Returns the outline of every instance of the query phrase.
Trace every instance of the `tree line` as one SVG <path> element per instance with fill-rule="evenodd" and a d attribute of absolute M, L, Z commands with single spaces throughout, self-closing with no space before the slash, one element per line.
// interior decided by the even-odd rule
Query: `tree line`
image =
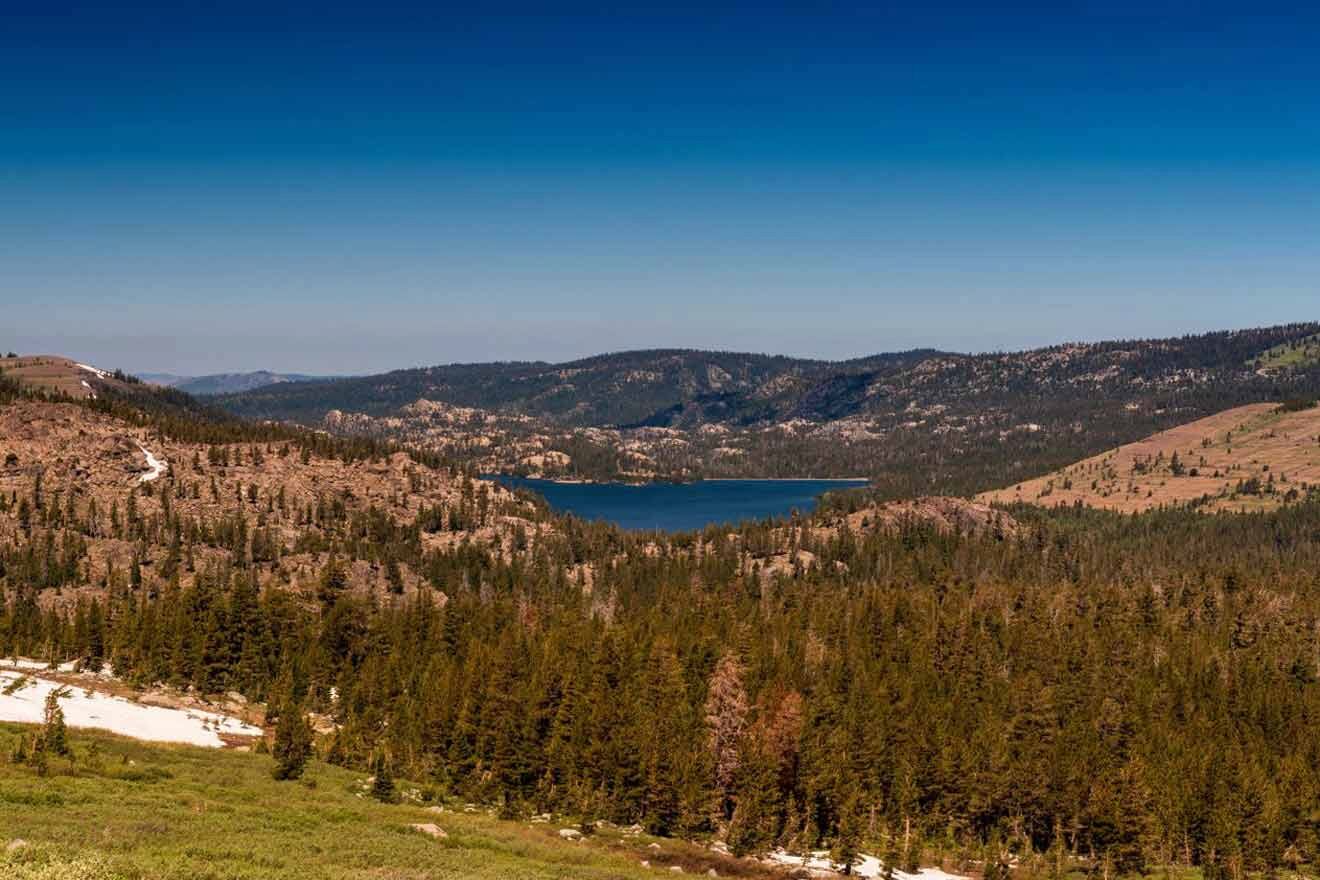
<path fill-rule="evenodd" d="M 1019 535 L 948 535 L 912 521 L 893 533 L 813 530 L 810 520 L 683 536 L 637 535 L 566 521 L 560 534 L 510 555 L 471 543 L 436 552 L 417 590 L 403 595 L 350 582 L 348 542 L 333 540 L 314 589 L 299 594 L 256 567 L 211 560 L 185 585 L 158 580 L 154 571 L 71 604 L 47 603 L 36 586 L 8 576 L 0 616 L 0 651 L 112 666 L 128 682 L 239 692 L 266 704 L 269 723 L 308 712 L 334 731 L 317 738 L 321 758 L 422 781 L 440 794 L 496 804 L 509 816 L 552 810 L 642 825 L 654 834 L 724 836 L 737 853 L 779 845 L 882 853 L 893 866 L 989 851 L 1044 870 L 1078 861 L 1115 873 L 1186 863 L 1215 878 L 1314 862 L 1320 843 L 1320 738 L 1320 505 L 1307 503 L 1266 515 L 1209 517 L 1169 510 L 1128 517 L 1077 510 L 1017 510 Z M 380 530 L 374 550 L 388 556 L 407 534 Z M 786 569 L 768 564 L 774 554 L 802 551 L 810 561 Z"/>

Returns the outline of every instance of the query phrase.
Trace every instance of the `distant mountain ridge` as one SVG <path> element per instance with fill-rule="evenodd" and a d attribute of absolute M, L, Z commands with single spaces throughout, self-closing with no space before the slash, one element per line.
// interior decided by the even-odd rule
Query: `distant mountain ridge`
<path fill-rule="evenodd" d="M 1252 361 L 1262 353 L 1315 335 L 1320 323 L 1297 324 L 1160 339 L 1065 344 L 1014 353 L 962 354 L 922 349 L 834 362 L 760 354 L 672 349 L 618 352 L 565 363 L 513 362 L 444 365 L 314 383 L 294 381 L 221 396 L 216 403 L 239 415 L 317 423 L 332 409 L 374 416 L 393 415 L 420 399 L 514 415 L 530 416 L 566 427 L 697 427 L 708 424 L 744 426 L 802 420 L 818 423 L 896 413 L 896 408 L 937 406 L 1025 404 L 1074 393 L 1121 393 L 1232 385 L 1238 388 L 1290 381 L 1289 374 L 1260 374 Z M 1295 371 L 1304 375 L 1312 364 Z"/>
<path fill-rule="evenodd" d="M 187 376 L 165 373 L 148 373 L 139 375 L 143 380 L 155 384 L 174 388 L 189 394 L 200 396 L 240 393 L 272 385 L 294 382 L 317 382 L 335 378 L 295 373 L 280 373 L 264 370 L 246 372 L 212 374 L 200 376 Z"/>
<path fill-rule="evenodd" d="M 441 365 L 317 383 L 294 383 L 224 396 L 218 403 L 236 414 L 317 423 L 329 410 L 344 410 L 374 415 L 388 415 L 421 399 L 512 414 L 528 415 L 569 426 L 635 426 L 727 422 L 746 424 L 789 416 L 810 391 L 839 372 L 855 373 L 913 364 L 940 352 L 929 350 L 887 354 L 851 361 L 837 362 L 761 354 L 677 349 L 656 349 L 604 354 L 566 363 L 504 362 Z"/>
<path fill-rule="evenodd" d="M 867 477 L 885 498 L 971 494 L 1019 482 L 1185 422 L 1237 406 L 1320 394 L 1320 364 L 1295 356 L 1275 370 L 1258 366 L 1264 352 L 1290 351 L 1320 331 L 1318 323 L 1298 324 L 1159 339 L 1064 344 L 1021 352 L 961 354 L 922 349 L 835 362 L 756 354 L 669 349 L 606 354 L 562 364 L 526 363 L 454 364 L 314 383 L 291 382 L 213 398 L 215 405 L 246 418 L 297 422 L 341 434 L 392 439 L 440 452 L 479 471 L 574 479 L 642 481 L 718 477 Z"/>

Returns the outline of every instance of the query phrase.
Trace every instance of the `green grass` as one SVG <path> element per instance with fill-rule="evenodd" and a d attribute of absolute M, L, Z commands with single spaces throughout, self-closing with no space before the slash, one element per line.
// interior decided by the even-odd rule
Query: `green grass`
<path fill-rule="evenodd" d="M 1253 361 L 1252 365 L 1258 369 L 1273 371 L 1309 366 L 1320 363 L 1320 334 L 1312 336 L 1266 350 Z"/>
<path fill-rule="evenodd" d="M 484 813 L 431 812 L 421 805 L 386 805 L 358 795 L 365 775 L 314 762 L 300 782 L 275 782 L 270 775 L 271 759 L 264 755 L 149 744 L 89 731 L 73 731 L 76 762 L 54 761 L 48 778 L 7 760 L 24 726 L 0 724 L 0 877 L 24 880 L 85 880 L 212 878 L 216 880 L 346 878 L 417 880 L 436 878 L 654 878 L 658 871 L 640 866 L 648 839 L 605 832 L 584 843 L 566 843 L 556 836 L 561 825 L 500 821 Z M 695 848 L 665 841 L 665 864 L 697 854 Z M 408 828 L 410 823 L 436 823 L 450 835 L 437 840 Z M 6 855 L 5 846 L 17 838 L 29 844 Z M 93 744 L 100 753 L 100 767 L 86 758 Z"/>

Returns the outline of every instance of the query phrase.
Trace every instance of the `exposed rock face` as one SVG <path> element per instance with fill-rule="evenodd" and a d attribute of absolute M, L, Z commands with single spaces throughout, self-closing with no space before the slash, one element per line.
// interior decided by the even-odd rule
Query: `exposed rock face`
<path fill-rule="evenodd" d="M 1020 526 L 1012 516 L 985 503 L 946 496 L 935 496 L 890 503 L 849 515 L 849 526 L 854 529 L 870 527 L 897 528 L 905 522 L 918 522 L 931 525 L 943 533 L 978 534 L 992 533 L 1006 537 L 1014 537 L 1020 532 Z"/>
<path fill-rule="evenodd" d="M 806 571 L 819 564 L 818 555 L 804 548 L 788 553 L 781 549 L 795 538 L 809 538 L 819 541 L 828 541 L 838 536 L 843 528 L 858 535 L 879 530 L 894 532 L 910 524 L 932 527 L 940 533 L 980 537 L 989 536 L 1005 539 L 1015 538 L 1022 533 L 1022 527 L 1011 515 L 986 504 L 955 497 L 932 496 L 871 506 L 843 515 L 825 513 L 815 518 L 789 526 L 779 532 L 776 552 L 751 559 L 759 568 L 761 577 L 790 576 L 799 571 Z M 836 561 L 835 567 L 846 572 L 844 563 Z"/>

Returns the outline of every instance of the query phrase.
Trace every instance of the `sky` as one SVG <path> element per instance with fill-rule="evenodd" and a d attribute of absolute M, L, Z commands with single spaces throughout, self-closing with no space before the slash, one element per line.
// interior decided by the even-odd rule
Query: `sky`
<path fill-rule="evenodd" d="M 7 11 L 0 44 L 0 348 L 70 355 L 108 368 L 188 374 L 259 369 L 348 374 L 460 361 L 567 359 L 611 350 L 680 346 L 838 358 L 925 346 L 964 351 L 1019 349 L 1065 341 L 1158 336 L 1320 319 L 1320 13 L 1291 5 L 1174 2 L 1007 4 L 878 3 L 452 4 L 78 4 L 55 1 Z"/>

